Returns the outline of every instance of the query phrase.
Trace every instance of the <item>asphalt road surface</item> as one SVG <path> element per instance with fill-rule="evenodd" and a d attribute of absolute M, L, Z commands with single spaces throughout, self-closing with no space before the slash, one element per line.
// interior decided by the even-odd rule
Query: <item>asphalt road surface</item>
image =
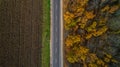
<path fill-rule="evenodd" d="M 60 22 L 61 22 L 60 18 L 61 14 L 60 10 L 61 8 L 60 4 L 60 0 L 53 0 L 52 3 L 52 28 L 51 26 L 52 30 L 52 67 L 62 67 L 61 64 L 61 40 L 60 42 L 61 36 L 60 37 L 61 34 L 61 26 Z"/>

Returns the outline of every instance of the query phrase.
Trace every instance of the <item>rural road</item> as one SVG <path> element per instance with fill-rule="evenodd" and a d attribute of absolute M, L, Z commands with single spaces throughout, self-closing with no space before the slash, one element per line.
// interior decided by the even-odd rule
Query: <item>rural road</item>
<path fill-rule="evenodd" d="M 61 32 L 62 30 L 61 26 L 62 28 L 61 20 L 62 22 L 61 17 L 61 6 L 62 8 L 61 2 L 62 4 L 61 0 L 51 0 L 51 67 L 63 67 L 63 60 L 62 55 L 63 57 L 62 52 L 62 44 L 61 46 L 62 42 L 62 35 L 61 37 L 62 34 Z"/>

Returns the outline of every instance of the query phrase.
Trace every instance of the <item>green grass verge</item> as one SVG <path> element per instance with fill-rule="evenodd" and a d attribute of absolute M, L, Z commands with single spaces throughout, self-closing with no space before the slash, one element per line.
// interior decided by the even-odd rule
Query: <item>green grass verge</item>
<path fill-rule="evenodd" d="M 43 43 L 42 47 L 43 45 L 42 50 L 42 67 L 50 67 L 50 0 L 43 0 L 43 29 L 42 33 L 43 31 L 42 36 L 42 45 Z"/>

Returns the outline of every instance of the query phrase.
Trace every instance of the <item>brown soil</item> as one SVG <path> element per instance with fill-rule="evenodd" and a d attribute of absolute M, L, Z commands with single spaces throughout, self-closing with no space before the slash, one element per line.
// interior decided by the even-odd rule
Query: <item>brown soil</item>
<path fill-rule="evenodd" d="M 42 26 L 42 21 L 43 23 L 42 14 L 43 14 L 42 7 L 42 0 L 3 0 L 0 5 L 0 67 L 41 67 L 41 46 L 42 40 L 41 42 Z"/>

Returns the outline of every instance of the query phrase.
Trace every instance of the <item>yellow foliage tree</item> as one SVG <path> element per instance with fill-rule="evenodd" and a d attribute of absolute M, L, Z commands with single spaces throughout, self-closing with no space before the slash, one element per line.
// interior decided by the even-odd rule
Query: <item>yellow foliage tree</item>
<path fill-rule="evenodd" d="M 67 31 L 69 32 L 66 38 L 65 37 L 66 59 L 71 63 L 73 63 L 78 62 L 83 64 L 83 67 L 100 67 L 98 66 L 104 67 L 108 67 L 107 63 L 111 62 L 115 62 L 116 63 L 117 61 L 111 57 L 113 56 L 107 53 L 106 52 L 102 58 L 104 59 L 99 58 L 96 53 L 93 52 L 87 47 L 85 43 L 91 39 L 91 38 L 95 38 L 99 37 L 103 35 L 107 32 L 108 29 L 107 24 L 106 26 L 108 20 L 110 16 L 111 15 L 120 8 L 118 5 L 112 5 L 112 6 L 108 3 L 101 7 L 100 5 L 95 5 L 97 6 L 90 10 L 89 10 L 90 8 L 88 7 L 92 5 L 89 5 L 91 0 L 69 0 L 68 7 L 64 13 L 64 23 L 65 31 Z M 100 0 L 100 4 L 105 2 L 107 0 Z M 94 3 L 91 4 L 94 5 Z M 109 1 L 112 2 L 114 1 Z M 89 58 L 89 62 L 88 60 Z M 98 6 L 100 7 L 97 7 Z"/>
<path fill-rule="evenodd" d="M 80 36 L 81 35 L 69 35 L 66 39 L 65 41 L 66 47 L 70 47 L 77 43 L 83 42 L 82 41 L 82 40 Z"/>

